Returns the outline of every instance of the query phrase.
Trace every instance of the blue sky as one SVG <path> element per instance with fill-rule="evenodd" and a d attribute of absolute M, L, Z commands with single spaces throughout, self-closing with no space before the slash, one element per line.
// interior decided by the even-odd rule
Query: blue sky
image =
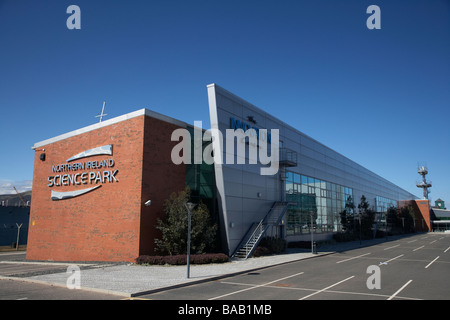
<path fill-rule="evenodd" d="M 206 84 L 216 83 L 419 197 L 422 192 L 415 187 L 417 162 L 426 162 L 433 182 L 431 199 L 443 198 L 450 207 L 450 125 L 450 0 L 369 1 L 361 0 L 183 0 L 110 1 L 58 0 L 0 0 L 0 163 L 0 194 L 13 192 L 12 184 L 23 190 L 30 188 L 33 172 L 34 151 L 30 147 L 35 143 L 97 122 L 103 101 L 107 101 L 106 107 L 107 119 L 140 109 L 144 107 L 193 124 L 194 120 L 202 120 L 204 128 L 209 127 L 209 119 Z M 381 30 L 368 30 L 366 8 L 373 3 L 381 8 Z M 81 30 L 68 30 L 66 9 L 73 3 L 81 8 Z"/>

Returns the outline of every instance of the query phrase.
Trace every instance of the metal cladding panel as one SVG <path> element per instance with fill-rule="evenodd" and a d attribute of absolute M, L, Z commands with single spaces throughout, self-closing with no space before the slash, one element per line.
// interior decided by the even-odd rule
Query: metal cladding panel
<path fill-rule="evenodd" d="M 231 128 L 231 118 L 262 129 L 269 129 L 265 125 L 268 114 L 237 97 L 215 85 L 209 85 L 208 90 L 210 107 L 211 129 L 217 129 L 223 134 L 223 144 L 220 151 L 223 163 L 215 163 L 215 171 L 218 193 L 222 195 L 219 205 L 221 207 L 219 211 L 223 215 L 222 219 L 225 223 L 226 237 L 225 242 L 231 255 L 252 223 L 260 221 L 268 212 L 274 201 L 279 200 L 279 175 L 267 176 L 261 175 L 260 168 L 265 167 L 258 162 L 254 164 L 250 164 L 248 152 L 250 148 L 257 148 L 247 145 L 245 147 L 245 157 L 238 157 L 236 148 L 232 150 L 226 150 L 226 130 Z M 227 151 L 234 153 L 233 163 L 227 162 Z M 258 121 L 255 125 L 248 120 L 249 115 Z M 238 159 L 245 162 L 244 164 L 237 164 Z M 236 147 L 239 142 L 235 138 Z M 273 119 L 270 123 L 276 123 Z"/>

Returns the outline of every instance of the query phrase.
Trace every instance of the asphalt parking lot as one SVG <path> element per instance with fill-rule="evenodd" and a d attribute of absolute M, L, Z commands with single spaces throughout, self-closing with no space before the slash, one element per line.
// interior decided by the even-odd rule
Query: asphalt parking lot
<path fill-rule="evenodd" d="M 448 277 L 450 270 L 450 234 L 421 234 L 375 245 L 290 263 L 211 282 L 140 296 L 145 299 L 212 300 L 308 300 L 312 299 L 325 300 L 361 300 L 373 299 L 388 300 L 421 300 L 450 299 L 450 289 Z M 376 272 L 367 269 L 371 266 L 378 270 L 379 279 L 376 279 Z"/>
<path fill-rule="evenodd" d="M 62 272 L 65 273 L 69 263 L 41 263 L 26 262 L 26 251 L 11 252 L 4 252 L 0 253 L 0 300 L 114 300 L 123 299 L 123 297 L 117 295 L 94 292 L 90 290 L 70 290 L 64 286 L 26 281 L 31 276 L 42 274 L 49 274 Z"/>
<path fill-rule="evenodd" d="M 147 267 L 141 266 L 90 264 L 81 267 L 82 288 L 75 290 L 68 290 L 66 283 L 69 277 L 66 271 L 68 263 L 25 262 L 25 253 L 0 253 L 0 300 L 85 299 L 108 299 L 113 300 L 131 298 L 126 292 L 137 292 L 131 296 L 139 299 L 188 301 L 197 300 L 207 300 L 226 303 L 230 300 L 238 301 L 256 300 L 268 303 L 272 300 L 429 300 L 450 299 L 450 289 L 448 278 L 450 267 L 450 234 L 434 234 L 431 233 L 392 238 L 387 241 L 383 239 L 363 241 L 362 246 L 358 243 L 341 243 L 322 249 L 321 255 L 313 255 L 309 253 L 298 253 L 252 259 L 221 265 L 193 266 L 193 283 L 187 283 L 185 277 L 185 267 Z"/>

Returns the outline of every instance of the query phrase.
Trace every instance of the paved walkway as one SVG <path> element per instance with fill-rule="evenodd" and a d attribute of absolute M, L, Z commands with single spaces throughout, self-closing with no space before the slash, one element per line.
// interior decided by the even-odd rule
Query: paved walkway
<path fill-rule="evenodd" d="M 247 260 L 233 261 L 228 263 L 203 265 L 190 265 L 190 279 L 187 278 L 187 266 L 143 266 L 134 264 L 108 265 L 81 270 L 81 288 L 93 290 L 101 292 L 118 294 L 129 297 L 136 296 L 146 293 L 155 292 L 169 288 L 187 285 L 222 278 L 227 276 L 250 271 L 275 265 L 318 256 L 308 253 L 303 252 L 256 258 L 252 258 Z M 65 272 L 28 277 L 27 279 L 35 281 L 43 281 L 47 283 L 57 284 L 65 286 L 70 275 Z"/>

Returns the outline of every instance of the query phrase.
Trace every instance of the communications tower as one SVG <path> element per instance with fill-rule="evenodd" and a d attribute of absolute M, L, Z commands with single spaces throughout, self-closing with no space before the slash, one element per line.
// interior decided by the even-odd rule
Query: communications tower
<path fill-rule="evenodd" d="M 428 196 L 431 191 L 427 190 L 432 186 L 432 182 L 426 180 L 426 175 L 428 174 L 428 170 L 426 166 L 424 165 L 419 165 L 417 171 L 422 177 L 422 181 L 418 181 L 416 182 L 416 186 L 423 189 L 423 193 L 424 199 L 428 199 Z"/>

